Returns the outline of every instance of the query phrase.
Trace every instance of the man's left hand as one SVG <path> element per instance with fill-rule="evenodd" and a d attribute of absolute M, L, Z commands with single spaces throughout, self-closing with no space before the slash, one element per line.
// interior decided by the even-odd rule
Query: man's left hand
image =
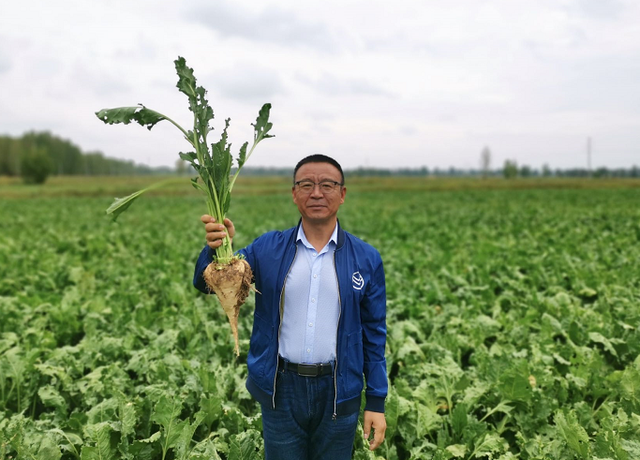
<path fill-rule="evenodd" d="M 364 439 L 369 441 L 370 451 L 375 449 L 381 445 L 384 439 L 386 428 L 386 419 L 383 413 L 368 411 L 364 411 L 363 422 Z M 374 432 L 373 440 L 369 439 L 372 427 Z"/>

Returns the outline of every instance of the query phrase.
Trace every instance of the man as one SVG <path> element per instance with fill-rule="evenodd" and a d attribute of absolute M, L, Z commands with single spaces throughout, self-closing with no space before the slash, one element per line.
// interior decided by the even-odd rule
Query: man
<path fill-rule="evenodd" d="M 333 159 L 324 155 L 312 155 L 301 160 L 295 167 L 292 196 L 301 216 L 299 224 L 290 230 L 268 232 L 240 251 L 252 268 L 256 289 L 254 321 L 249 351 L 247 389 L 261 405 L 266 459 L 350 459 L 360 406 L 364 375 L 367 385 L 363 423 L 365 439 L 369 439 L 373 428 L 373 438 L 369 442 L 371 451 L 382 443 L 385 431 L 384 402 L 387 392 L 386 362 L 384 356 L 386 336 L 386 298 L 383 266 L 378 250 L 341 229 L 336 214 L 346 195 L 342 167 Z M 224 226 L 206 214 L 201 219 L 205 225 L 207 243 L 196 264 L 194 285 L 203 292 L 209 292 L 201 275 L 227 233 L 232 238 L 235 234 L 233 223 L 226 218 Z"/>

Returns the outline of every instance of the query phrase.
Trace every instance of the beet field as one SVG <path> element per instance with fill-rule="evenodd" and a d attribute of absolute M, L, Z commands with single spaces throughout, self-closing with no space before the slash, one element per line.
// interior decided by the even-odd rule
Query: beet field
<path fill-rule="evenodd" d="M 435 185 L 428 180 L 354 179 L 340 213 L 342 226 L 378 248 L 385 263 L 388 304 L 387 356 L 390 393 L 386 403 L 388 428 L 385 442 L 374 454 L 366 450 L 360 434 L 354 447 L 354 459 L 471 459 L 529 460 L 606 459 L 631 460 L 640 458 L 640 188 L 552 183 L 545 189 L 532 182 L 478 187 L 479 182 Z M 87 182 L 80 191 L 55 181 L 43 189 L 4 183 L 0 190 L 0 459 L 107 460 L 262 459 L 261 421 L 258 407 L 244 388 L 254 293 L 239 314 L 240 356 L 236 359 L 229 325 L 216 299 L 198 293 L 191 285 L 195 260 L 205 241 L 199 217 L 206 210 L 202 198 L 181 189 L 142 198 L 114 224 L 103 213 L 122 184 Z M 245 179 L 232 199 L 230 215 L 238 231 L 233 245 L 240 248 L 265 231 L 296 225 L 297 215 L 287 180 Z"/>

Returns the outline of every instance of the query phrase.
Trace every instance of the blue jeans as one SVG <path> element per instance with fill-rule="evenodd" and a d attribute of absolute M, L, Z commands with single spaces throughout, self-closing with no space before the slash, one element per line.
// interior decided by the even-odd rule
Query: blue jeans
<path fill-rule="evenodd" d="M 334 385 L 332 375 L 316 377 L 303 377 L 291 372 L 278 371 L 276 387 L 276 409 L 262 405 L 262 421 L 266 460 L 347 460 L 351 458 L 359 412 L 348 415 L 339 415 L 333 420 Z"/>

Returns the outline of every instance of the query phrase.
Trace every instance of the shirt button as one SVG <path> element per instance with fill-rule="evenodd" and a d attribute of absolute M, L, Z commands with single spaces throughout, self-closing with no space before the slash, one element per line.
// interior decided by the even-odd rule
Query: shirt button
<path fill-rule="evenodd" d="M 312 298 L 311 301 L 313 303 L 315 303 L 315 298 Z"/>
<path fill-rule="evenodd" d="M 309 327 L 313 327 L 313 323 L 311 321 L 309 324 Z"/>
<path fill-rule="evenodd" d="M 313 276 L 314 279 L 318 277 L 317 276 L 319 275 L 315 274 Z"/>
<path fill-rule="evenodd" d="M 314 252 L 313 255 L 313 257 L 316 257 L 318 254 Z"/>
<path fill-rule="evenodd" d="M 308 347 L 306 351 L 308 352 L 306 353 L 308 353 L 312 352 L 311 351 L 310 347 L 309 349 Z"/>

